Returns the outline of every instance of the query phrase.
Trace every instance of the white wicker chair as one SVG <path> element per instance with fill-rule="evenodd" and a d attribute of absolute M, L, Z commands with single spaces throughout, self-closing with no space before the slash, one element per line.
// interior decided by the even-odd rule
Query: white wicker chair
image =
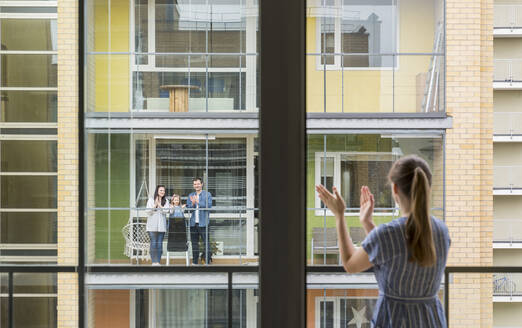
<path fill-rule="evenodd" d="M 146 230 L 146 223 L 130 222 L 122 228 L 122 233 L 124 237 L 125 241 L 125 245 L 124 254 L 130 258 L 131 264 L 134 258 L 138 264 L 140 259 L 143 261 L 150 258 L 149 250 L 150 248 L 150 238 Z"/>

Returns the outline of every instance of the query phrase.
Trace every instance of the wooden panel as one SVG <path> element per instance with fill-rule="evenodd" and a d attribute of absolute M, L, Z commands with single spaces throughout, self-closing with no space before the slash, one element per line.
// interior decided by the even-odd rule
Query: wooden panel
<path fill-rule="evenodd" d="M 101 328 L 128 327 L 130 326 L 130 290 L 91 290 L 90 292 L 94 294 L 94 308 L 95 328 Z"/>

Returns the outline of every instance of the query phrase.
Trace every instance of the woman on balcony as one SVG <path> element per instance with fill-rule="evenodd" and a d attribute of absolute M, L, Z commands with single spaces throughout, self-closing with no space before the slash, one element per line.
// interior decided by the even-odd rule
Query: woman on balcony
<path fill-rule="evenodd" d="M 146 229 L 150 237 L 150 253 L 152 265 L 160 265 L 160 263 L 163 247 L 163 240 L 166 230 L 166 214 L 170 212 L 170 205 L 166 198 L 165 186 L 161 185 L 158 185 L 155 190 L 153 198 L 149 198 L 147 205 L 147 212 L 148 216 Z"/>
<path fill-rule="evenodd" d="M 334 186 L 332 194 L 321 185 L 316 186 L 319 197 L 335 215 L 342 262 L 346 271 L 352 273 L 361 272 L 373 267 L 379 289 L 379 295 L 372 321 L 372 327 L 447 327 L 443 308 L 437 295 L 446 263 L 450 242 L 448 230 L 444 222 L 429 215 L 429 201 L 432 176 L 427 163 L 419 157 L 411 155 L 402 158 L 395 162 L 388 175 L 395 201 L 399 206 L 403 217 L 377 227 L 373 222 L 374 197 L 367 186 L 361 187 L 360 208 L 360 221 L 367 235 L 360 248 L 355 248 L 349 235 L 344 217 L 345 201 Z"/>

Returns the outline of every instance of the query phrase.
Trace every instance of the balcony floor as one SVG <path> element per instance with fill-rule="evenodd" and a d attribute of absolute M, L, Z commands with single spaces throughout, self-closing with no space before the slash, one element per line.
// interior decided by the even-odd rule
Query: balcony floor
<path fill-rule="evenodd" d="M 516 143 L 518 142 L 522 142 L 522 135 L 494 135 L 493 138 L 493 142 L 502 143 L 512 142 Z"/>
<path fill-rule="evenodd" d="M 498 195 L 511 196 L 522 195 L 522 188 L 494 188 L 493 193 L 493 195 L 497 196 Z"/>
<path fill-rule="evenodd" d="M 522 28 L 514 28 L 505 27 L 501 28 L 494 28 L 494 30 L 493 34 L 494 38 L 522 38 Z"/>
<path fill-rule="evenodd" d="M 493 249 L 522 249 L 522 241 L 515 242 L 501 241 L 493 241 Z"/>
<path fill-rule="evenodd" d="M 493 302 L 498 302 L 498 303 L 502 302 L 506 303 L 517 302 L 522 302 L 522 295 L 506 296 L 495 296 L 497 295 L 493 296 Z"/>
<path fill-rule="evenodd" d="M 496 90 L 522 90 L 522 81 L 494 81 L 493 84 L 493 89 Z"/>

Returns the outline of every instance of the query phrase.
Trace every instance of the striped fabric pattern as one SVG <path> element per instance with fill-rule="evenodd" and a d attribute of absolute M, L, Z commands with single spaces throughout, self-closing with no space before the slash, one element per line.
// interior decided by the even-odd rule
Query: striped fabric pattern
<path fill-rule="evenodd" d="M 409 262 L 410 253 L 407 247 L 405 236 L 406 217 L 402 217 L 385 224 L 380 225 L 372 230 L 362 242 L 362 246 L 367 253 L 370 261 L 374 266 L 374 270 L 379 289 L 379 295 L 372 321 L 372 327 L 386 328 L 391 327 L 447 327 L 442 305 L 437 295 L 439 291 L 450 244 L 450 240 L 448 230 L 444 222 L 433 217 L 431 219 L 437 259 L 435 265 L 430 267 L 422 267 L 413 262 Z"/>

